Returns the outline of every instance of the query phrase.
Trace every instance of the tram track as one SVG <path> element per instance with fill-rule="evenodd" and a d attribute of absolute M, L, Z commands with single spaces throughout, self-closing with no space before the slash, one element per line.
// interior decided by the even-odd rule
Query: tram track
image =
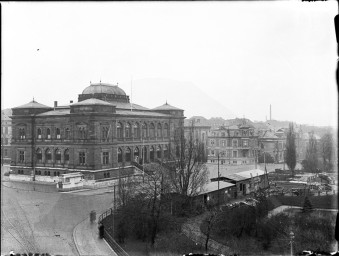
<path fill-rule="evenodd" d="M 1 209 L 3 216 L 3 227 L 7 230 L 13 230 L 17 236 L 16 240 L 21 240 L 20 244 L 24 245 L 25 250 L 28 250 L 28 252 L 38 252 L 39 248 L 35 240 L 34 233 L 29 222 L 25 213 L 19 203 L 14 200 L 9 199 L 9 204 L 8 202 L 6 212 L 5 209 Z M 14 237 L 11 231 L 8 232 Z M 10 225 L 6 225 L 6 223 L 9 224 Z"/>

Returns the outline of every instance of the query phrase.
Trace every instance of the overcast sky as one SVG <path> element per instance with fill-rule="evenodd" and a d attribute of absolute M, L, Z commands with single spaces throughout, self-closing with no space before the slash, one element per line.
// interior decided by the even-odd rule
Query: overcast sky
<path fill-rule="evenodd" d="M 338 11 L 336 1 L 302 2 L 297 1 L 257 2 L 213 2 L 75 2 L 71 3 L 55 2 L 2 3 L 2 108 L 11 108 L 30 102 L 33 97 L 40 103 L 52 106 L 54 101 L 65 104 L 72 100 L 77 101 L 78 96 L 91 82 L 119 83 L 129 96 L 133 87 L 132 99 L 135 103 L 152 108 L 167 102 L 185 110 L 185 116 L 202 115 L 208 118 L 215 116 L 227 118 L 244 116 L 252 120 L 264 120 L 269 117 L 269 105 L 272 104 L 272 119 L 294 121 L 299 123 L 319 125 L 337 125 L 337 93 L 335 75 L 337 57 L 334 18 Z"/>

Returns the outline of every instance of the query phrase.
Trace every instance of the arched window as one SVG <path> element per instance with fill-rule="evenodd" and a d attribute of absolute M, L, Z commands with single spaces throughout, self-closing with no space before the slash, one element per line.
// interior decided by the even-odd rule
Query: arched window
<path fill-rule="evenodd" d="M 142 125 L 142 137 L 145 138 L 147 137 L 147 125 L 148 124 L 144 123 Z"/>
<path fill-rule="evenodd" d="M 37 131 L 37 138 L 40 139 L 42 138 L 42 132 L 41 128 L 38 128 Z"/>
<path fill-rule="evenodd" d="M 153 162 L 154 162 L 154 157 L 155 155 L 154 148 L 152 145 L 150 148 L 150 161 Z"/>
<path fill-rule="evenodd" d="M 85 127 L 79 127 L 79 139 L 86 139 L 86 131 Z"/>
<path fill-rule="evenodd" d="M 19 128 L 19 138 L 21 139 L 25 139 L 25 128 Z"/>
<path fill-rule="evenodd" d="M 131 162 L 131 150 L 128 146 L 125 150 L 125 161 L 127 162 Z"/>
<path fill-rule="evenodd" d="M 158 123 L 157 126 L 157 137 L 160 138 L 161 138 L 162 134 L 161 133 L 162 127 L 160 123 Z"/>
<path fill-rule="evenodd" d="M 159 145 L 156 147 L 156 152 L 158 160 L 159 159 L 161 159 L 161 149 Z"/>
<path fill-rule="evenodd" d="M 136 123 L 133 125 L 134 133 L 134 138 L 140 138 L 140 127 L 138 123 Z"/>
<path fill-rule="evenodd" d="M 148 159 L 147 161 L 147 149 L 145 145 L 142 150 L 142 163 L 147 163 Z"/>
<path fill-rule="evenodd" d="M 65 131 L 65 139 L 70 139 L 70 128 L 66 128 Z"/>
<path fill-rule="evenodd" d="M 169 146 L 165 145 L 163 147 L 164 158 L 167 159 L 169 158 L 169 152 L 168 147 Z"/>
<path fill-rule="evenodd" d="M 126 123 L 125 128 L 125 137 L 127 138 L 131 138 L 131 132 L 132 134 L 131 130 L 131 126 L 130 123 Z"/>
<path fill-rule="evenodd" d="M 37 163 L 41 163 L 42 161 L 42 152 L 40 148 L 39 147 L 36 151 L 36 157 Z"/>
<path fill-rule="evenodd" d="M 155 138 L 155 126 L 152 122 L 150 125 L 150 136 L 151 138 Z"/>
<path fill-rule="evenodd" d="M 117 124 L 117 138 L 119 139 L 123 138 L 123 128 L 121 123 L 119 121 Z"/>
<path fill-rule="evenodd" d="M 56 138 L 59 139 L 61 138 L 60 129 L 58 128 L 56 128 Z"/>
<path fill-rule="evenodd" d="M 167 123 L 164 125 L 164 128 L 163 133 L 165 134 L 163 134 L 166 139 L 169 135 L 169 127 Z"/>
<path fill-rule="evenodd" d="M 118 163 L 121 163 L 122 161 L 122 152 L 121 148 L 118 148 L 118 153 L 117 151 L 118 157 Z"/>
<path fill-rule="evenodd" d="M 61 151 L 58 149 L 56 149 L 55 152 L 55 157 L 56 163 L 61 163 Z"/>
<path fill-rule="evenodd" d="M 107 127 L 102 127 L 102 141 L 107 141 L 108 140 L 108 136 L 109 128 Z"/>
<path fill-rule="evenodd" d="M 66 149 L 64 152 L 64 160 L 67 165 L 69 162 L 69 149 Z"/>
<path fill-rule="evenodd" d="M 45 158 L 47 163 L 51 163 L 52 159 L 52 156 L 50 148 L 49 150 L 48 148 L 45 152 Z"/>
<path fill-rule="evenodd" d="M 46 135 L 47 135 L 47 139 L 51 139 L 51 133 L 50 128 L 47 128 Z"/>
<path fill-rule="evenodd" d="M 134 161 L 138 163 L 139 163 L 140 157 L 139 152 L 139 148 L 137 147 L 135 147 L 134 152 Z"/>

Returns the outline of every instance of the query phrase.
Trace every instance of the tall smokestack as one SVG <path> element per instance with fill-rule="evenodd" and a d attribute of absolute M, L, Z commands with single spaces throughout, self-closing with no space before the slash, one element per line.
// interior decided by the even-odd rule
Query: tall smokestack
<path fill-rule="evenodd" d="M 271 103 L 270 106 L 270 120 L 272 120 L 271 111 Z"/>

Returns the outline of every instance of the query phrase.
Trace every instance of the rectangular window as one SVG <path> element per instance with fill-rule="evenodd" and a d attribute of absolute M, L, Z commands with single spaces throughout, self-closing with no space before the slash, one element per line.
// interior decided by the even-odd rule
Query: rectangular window
<path fill-rule="evenodd" d="M 8 155 L 8 150 L 6 149 L 4 149 L 4 156 L 7 157 Z"/>
<path fill-rule="evenodd" d="M 235 138 L 232 142 L 234 148 L 238 147 L 238 140 L 236 139 Z"/>
<path fill-rule="evenodd" d="M 243 140 L 243 147 L 248 147 L 248 140 Z"/>
<path fill-rule="evenodd" d="M 238 152 L 237 151 L 233 151 L 233 158 L 237 158 L 238 156 Z"/>
<path fill-rule="evenodd" d="M 231 140 L 229 138 L 227 141 L 227 147 L 231 147 Z"/>
<path fill-rule="evenodd" d="M 79 163 L 80 165 L 84 165 L 85 163 L 85 152 L 79 152 Z"/>
<path fill-rule="evenodd" d="M 224 140 L 222 140 L 222 147 L 225 147 L 226 145 L 226 141 Z"/>
<path fill-rule="evenodd" d="M 103 164 L 109 164 L 109 152 L 103 152 L 103 157 L 102 155 L 103 159 L 102 160 Z"/>
<path fill-rule="evenodd" d="M 214 140 L 211 140 L 210 142 L 212 147 L 213 145 L 214 147 L 214 142 L 215 144 Z"/>
<path fill-rule="evenodd" d="M 8 134 L 8 127 L 6 125 L 5 130 L 5 134 Z"/>
<path fill-rule="evenodd" d="M 25 158 L 24 157 L 24 151 L 19 151 L 19 162 L 22 162 L 20 163 L 24 162 Z"/>

